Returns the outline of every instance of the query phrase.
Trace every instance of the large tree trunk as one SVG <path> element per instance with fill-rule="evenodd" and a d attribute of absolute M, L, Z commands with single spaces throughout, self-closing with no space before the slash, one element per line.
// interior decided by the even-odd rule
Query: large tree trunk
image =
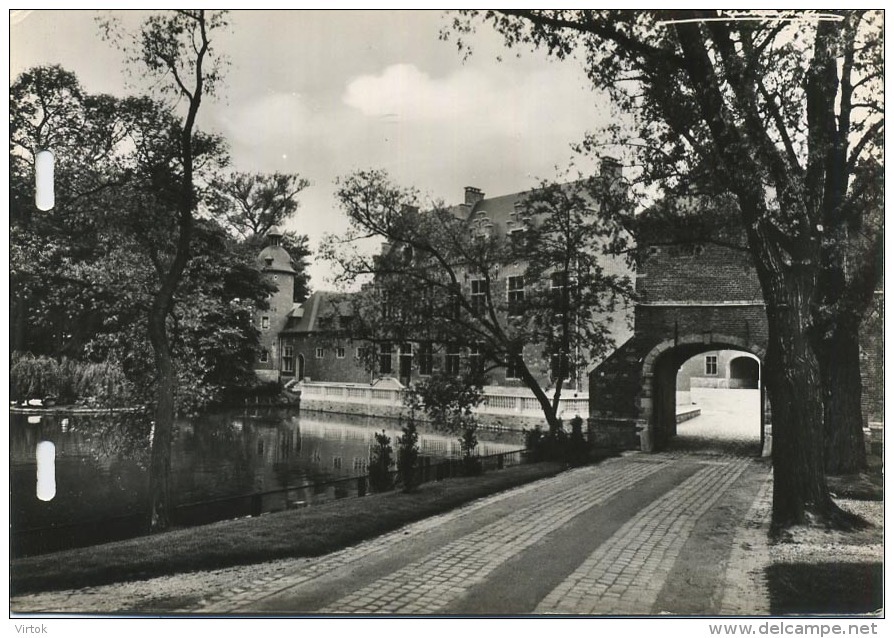
<path fill-rule="evenodd" d="M 150 313 L 149 322 L 150 339 L 155 355 L 155 361 L 158 378 L 157 398 L 151 448 L 150 475 L 150 509 L 149 532 L 162 531 L 170 525 L 171 497 L 170 485 L 171 465 L 171 448 L 175 411 L 174 401 L 176 382 L 176 375 L 169 343 L 166 332 L 166 309 L 162 307 L 153 307 Z"/>
<path fill-rule="evenodd" d="M 773 417 L 773 451 L 774 487 L 772 521 L 774 529 L 819 521 L 844 528 L 856 526 L 860 521 L 836 507 L 829 494 L 824 469 L 823 430 L 823 400 L 820 368 L 810 338 L 812 327 L 812 306 L 815 300 L 816 282 L 814 271 L 794 262 L 771 237 L 771 231 L 757 223 L 748 234 L 754 250 L 757 271 L 762 284 L 768 319 L 768 346 L 765 369 L 765 378 L 770 398 Z"/>
<path fill-rule="evenodd" d="M 860 370 L 859 326 L 846 323 L 837 326 L 829 338 L 823 341 L 817 348 L 823 386 L 824 412 L 824 449 L 825 469 L 828 474 L 845 474 L 859 472 L 866 469 L 867 465 L 863 429 L 863 419 L 861 407 L 862 385 Z"/>
<path fill-rule="evenodd" d="M 774 473 L 773 524 L 778 527 L 806 523 L 813 514 L 825 518 L 832 515 L 836 509 L 829 496 L 823 468 L 822 428 L 823 408 L 818 362 L 799 324 L 798 308 L 787 308 L 778 300 L 768 301 L 769 339 L 765 375 L 773 416 L 773 447 L 772 454 Z"/>

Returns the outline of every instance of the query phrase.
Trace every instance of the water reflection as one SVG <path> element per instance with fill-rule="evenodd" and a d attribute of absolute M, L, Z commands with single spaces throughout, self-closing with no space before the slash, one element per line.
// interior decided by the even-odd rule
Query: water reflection
<path fill-rule="evenodd" d="M 10 433 L 11 475 L 11 516 L 14 555 L 44 552 L 70 545 L 90 544 L 141 533 L 145 525 L 144 513 L 148 490 L 148 469 L 151 423 L 133 414 L 111 417 L 45 417 L 36 424 L 26 417 L 12 415 Z M 400 432 L 397 422 L 341 415 L 270 411 L 243 412 L 239 410 L 178 422 L 172 450 L 172 490 L 176 504 L 231 502 L 235 496 L 309 486 L 365 474 L 374 432 L 385 429 L 395 445 Z M 460 456 L 459 443 L 453 435 L 420 428 L 420 451 L 430 460 Z M 488 455 L 522 448 L 521 434 L 480 432 L 479 454 Z M 225 512 L 183 508 L 179 523 L 192 524 L 227 516 Z M 309 499 L 318 489 L 286 491 L 276 507 Z M 48 499 L 50 483 L 38 478 L 44 467 L 53 468 L 53 495 Z M 346 495 L 346 487 L 340 486 L 337 494 Z M 266 502 L 251 506 L 270 509 Z"/>

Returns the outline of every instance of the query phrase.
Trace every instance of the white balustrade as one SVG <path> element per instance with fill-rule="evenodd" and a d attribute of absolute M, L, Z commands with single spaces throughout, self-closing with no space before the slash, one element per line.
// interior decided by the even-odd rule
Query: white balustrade
<path fill-rule="evenodd" d="M 403 390 L 392 388 L 379 388 L 361 384 L 348 384 L 314 382 L 301 384 L 302 397 L 309 400 L 324 400 L 338 403 L 375 404 L 399 407 L 403 405 L 402 396 Z M 481 405 L 476 410 L 479 414 L 502 415 L 519 415 L 537 418 L 542 415 L 542 407 L 536 397 L 529 395 L 506 394 L 485 391 Z M 589 414 L 589 400 L 587 395 L 560 397 L 559 417 L 566 420 L 578 415 L 585 417 Z"/>

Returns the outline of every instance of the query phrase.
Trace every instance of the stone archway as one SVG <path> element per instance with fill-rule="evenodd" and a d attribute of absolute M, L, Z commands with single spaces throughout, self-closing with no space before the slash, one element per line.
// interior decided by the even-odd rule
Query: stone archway
<path fill-rule="evenodd" d="M 676 434 L 676 373 L 683 362 L 702 353 L 718 350 L 736 350 L 755 355 L 761 366 L 766 354 L 763 348 L 738 337 L 713 333 L 685 335 L 663 341 L 649 350 L 642 361 L 641 374 L 641 392 L 638 399 L 637 429 L 640 436 L 640 448 L 646 452 L 658 451 L 664 448 L 670 438 Z M 763 454 L 769 454 L 769 422 L 765 390 L 761 388 L 761 405 L 766 407 L 761 412 L 761 445 Z"/>
<path fill-rule="evenodd" d="M 758 389 L 760 381 L 760 365 L 759 361 L 751 357 L 745 356 L 738 356 L 729 361 L 729 387 L 732 389 Z"/>

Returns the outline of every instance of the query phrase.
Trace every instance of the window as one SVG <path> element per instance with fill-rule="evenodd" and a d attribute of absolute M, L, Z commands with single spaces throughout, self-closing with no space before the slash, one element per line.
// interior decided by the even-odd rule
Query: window
<path fill-rule="evenodd" d="M 451 283 L 449 287 L 450 295 L 450 312 L 454 320 L 459 318 L 461 306 L 460 301 L 461 292 L 459 284 Z"/>
<path fill-rule="evenodd" d="M 392 372 L 391 353 L 391 345 L 388 341 L 384 343 L 380 344 L 379 357 L 379 372 L 383 374 L 388 374 Z"/>
<path fill-rule="evenodd" d="M 526 233 L 524 228 L 514 228 L 509 233 L 510 244 L 513 250 L 517 252 L 523 250 L 525 246 L 525 241 Z"/>
<path fill-rule="evenodd" d="M 420 375 L 432 375 L 432 344 L 429 342 L 424 342 L 419 345 L 418 353 L 419 371 Z"/>
<path fill-rule="evenodd" d="M 507 357 L 506 376 L 507 379 L 517 379 L 521 378 L 521 366 L 523 365 L 522 356 L 522 351 L 521 347 L 514 347 Z"/>
<path fill-rule="evenodd" d="M 294 364 L 294 351 L 292 345 L 284 345 L 283 348 L 283 362 L 282 364 L 284 372 L 294 373 L 295 369 Z"/>
<path fill-rule="evenodd" d="M 412 352 L 412 345 L 408 343 L 404 343 L 399 345 L 399 376 L 404 380 L 408 381 L 412 371 L 412 361 L 413 357 Z"/>
<path fill-rule="evenodd" d="M 476 315 L 480 315 L 485 312 L 487 295 L 486 290 L 486 283 L 484 279 L 471 280 L 471 296 L 470 298 L 472 310 Z"/>
<path fill-rule="evenodd" d="M 448 345 L 447 348 L 445 358 L 445 373 L 453 375 L 458 375 L 460 371 L 460 350 L 458 346 L 454 345 Z"/>
<path fill-rule="evenodd" d="M 337 347 L 336 350 L 336 358 L 339 359 L 344 359 L 345 357 L 345 348 L 343 347 Z"/>
<path fill-rule="evenodd" d="M 557 352 L 550 355 L 550 366 L 551 376 L 553 380 L 566 379 L 569 377 L 569 371 L 568 358 L 565 353 Z"/>
<path fill-rule="evenodd" d="M 270 317 L 266 315 L 265 315 L 261 317 L 261 329 L 264 330 L 268 330 L 270 327 Z"/>
<path fill-rule="evenodd" d="M 552 273 L 551 278 L 551 291 L 554 311 L 558 314 L 563 314 L 566 306 L 566 302 L 565 298 L 568 284 L 568 277 L 566 271 Z"/>
<path fill-rule="evenodd" d="M 320 359 L 324 358 L 324 349 L 321 347 L 317 347 L 315 350 L 315 358 Z"/>
<path fill-rule="evenodd" d="M 267 349 L 262 349 L 259 356 L 259 361 L 262 363 L 267 363 L 269 360 L 269 353 Z"/>
<path fill-rule="evenodd" d="M 362 357 L 363 353 L 363 348 L 359 347 L 356 347 L 354 351 L 354 359 L 359 361 Z"/>
<path fill-rule="evenodd" d="M 470 371 L 474 374 L 483 374 L 483 363 L 482 354 L 480 346 L 474 345 L 469 347 L 469 363 Z"/>
<path fill-rule="evenodd" d="M 705 358 L 705 374 L 711 376 L 717 376 L 717 355 L 707 355 Z"/>
<path fill-rule="evenodd" d="M 507 294 L 508 300 L 508 316 L 519 316 L 523 315 L 525 295 L 525 285 L 523 276 L 510 276 L 508 279 L 508 290 Z"/>

